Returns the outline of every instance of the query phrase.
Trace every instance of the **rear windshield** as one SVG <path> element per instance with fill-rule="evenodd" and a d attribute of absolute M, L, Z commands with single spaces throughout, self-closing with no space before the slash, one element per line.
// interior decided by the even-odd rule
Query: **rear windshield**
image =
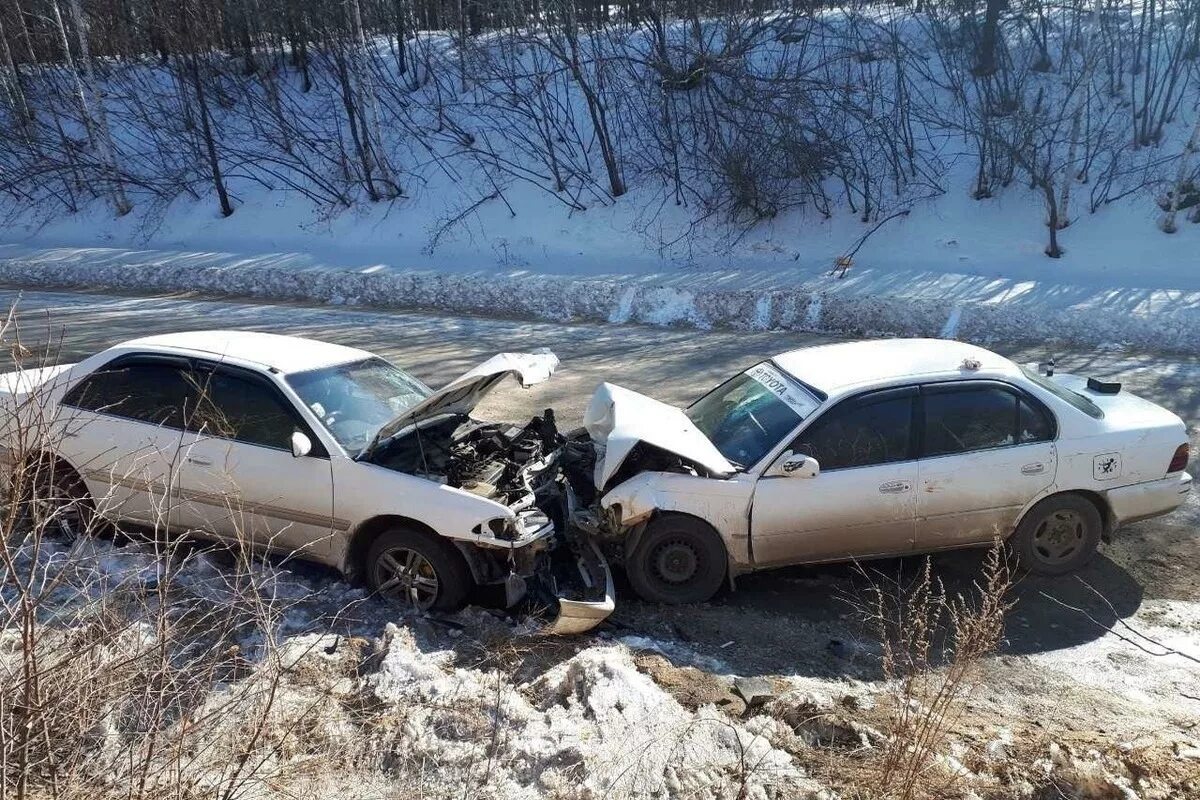
<path fill-rule="evenodd" d="M 1100 420 L 1104 415 L 1102 409 L 1088 398 L 1053 381 L 1028 366 L 1021 366 L 1021 370 L 1027 378 L 1042 388 L 1058 397 L 1089 416 Z"/>

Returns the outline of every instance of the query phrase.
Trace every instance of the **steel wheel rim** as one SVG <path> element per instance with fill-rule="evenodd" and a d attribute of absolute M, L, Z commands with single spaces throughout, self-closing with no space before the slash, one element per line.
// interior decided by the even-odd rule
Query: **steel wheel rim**
<path fill-rule="evenodd" d="M 663 582 L 673 585 L 683 584 L 691 580 L 699 573 L 701 561 L 699 553 L 689 542 L 683 539 L 674 539 L 661 543 L 652 550 L 650 561 L 655 574 Z"/>
<path fill-rule="evenodd" d="M 375 569 L 376 584 L 381 595 L 420 610 L 427 610 L 436 602 L 440 589 L 440 582 L 432 563 L 418 551 L 408 548 L 398 547 L 384 551 L 376 562 Z"/>
<path fill-rule="evenodd" d="M 1033 549 L 1038 558 L 1047 564 L 1057 565 L 1070 560 L 1083 547 L 1086 537 L 1086 524 L 1082 515 L 1073 510 L 1063 509 L 1051 513 L 1041 520 L 1034 532 L 1033 541 Z"/>

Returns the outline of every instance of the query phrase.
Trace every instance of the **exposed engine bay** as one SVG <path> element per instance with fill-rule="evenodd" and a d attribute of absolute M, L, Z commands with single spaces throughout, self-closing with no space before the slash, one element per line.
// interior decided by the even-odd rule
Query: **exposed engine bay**
<path fill-rule="evenodd" d="M 381 466 L 450 485 L 503 503 L 516 511 L 535 506 L 537 489 L 554 478 L 557 452 L 564 439 L 558 431 L 552 409 L 523 426 L 511 424 L 478 422 L 461 415 L 449 416 L 415 428 L 411 433 L 392 441 L 372 455 L 371 460 Z"/>
<path fill-rule="evenodd" d="M 568 633 L 587 631 L 611 612 L 612 583 L 607 562 L 585 532 L 570 522 L 580 503 L 590 504 L 595 498 L 591 469 L 595 454 L 588 438 L 569 440 L 559 431 L 552 408 L 523 425 L 476 421 L 464 415 L 447 416 L 424 424 L 378 448 L 371 456 L 372 463 L 458 488 L 507 505 L 517 516 L 517 527 L 473 531 L 481 537 L 476 548 L 456 541 L 480 584 L 504 584 L 507 606 L 526 598 L 541 607 L 558 606 L 559 613 L 547 632 Z"/>

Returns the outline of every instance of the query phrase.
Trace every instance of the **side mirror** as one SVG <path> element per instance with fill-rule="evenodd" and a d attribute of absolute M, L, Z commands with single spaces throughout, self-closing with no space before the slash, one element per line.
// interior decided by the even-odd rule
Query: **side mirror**
<path fill-rule="evenodd" d="M 807 478 L 814 478 L 819 474 L 820 470 L 819 462 L 814 458 L 801 454 L 796 454 L 791 451 L 787 451 L 783 455 L 770 470 L 768 476 Z"/>
<path fill-rule="evenodd" d="M 290 443 L 292 455 L 297 458 L 306 457 L 312 450 L 312 443 L 309 437 L 305 433 L 298 431 L 294 431 L 291 436 Z"/>

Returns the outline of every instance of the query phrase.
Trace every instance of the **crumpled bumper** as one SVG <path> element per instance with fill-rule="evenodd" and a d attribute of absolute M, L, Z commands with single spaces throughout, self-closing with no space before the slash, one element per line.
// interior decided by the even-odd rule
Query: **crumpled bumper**
<path fill-rule="evenodd" d="M 541 633 L 548 635 L 571 635 L 584 633 L 595 628 L 611 615 L 615 608 L 615 592 L 611 569 L 596 544 L 588 540 L 580 546 L 577 564 L 583 586 L 583 592 L 560 593 L 557 598 L 558 612 L 553 620 L 542 629 Z"/>

